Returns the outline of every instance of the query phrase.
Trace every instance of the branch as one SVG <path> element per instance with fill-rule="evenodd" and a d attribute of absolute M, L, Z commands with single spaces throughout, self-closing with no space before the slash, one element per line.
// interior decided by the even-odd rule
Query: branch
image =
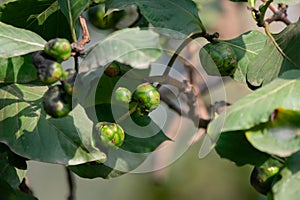
<path fill-rule="evenodd" d="M 76 42 L 72 43 L 72 56 L 76 57 L 84 53 L 84 46 L 88 43 L 90 42 L 90 36 L 86 22 L 85 18 L 81 16 L 79 16 L 79 19 L 82 30 L 82 40 L 80 42 Z"/>
<path fill-rule="evenodd" d="M 28 180 L 25 176 L 19 186 L 20 191 L 21 191 L 27 194 L 32 195 L 33 195 L 33 193 L 29 186 L 28 185 Z"/>
<path fill-rule="evenodd" d="M 287 10 L 288 6 L 285 4 L 279 4 L 278 8 L 271 3 L 269 6 L 269 8 L 274 14 L 270 17 L 265 20 L 268 24 L 272 23 L 274 21 L 281 21 L 287 25 L 290 25 L 291 23 L 291 22 L 287 17 Z M 266 3 L 268 1 L 266 0 L 262 0 L 262 2 Z"/>
<path fill-rule="evenodd" d="M 67 199 L 69 200 L 73 200 L 75 199 L 74 194 L 74 186 L 75 188 L 74 184 L 75 185 L 74 181 L 74 177 L 71 171 L 66 167 L 65 166 L 66 171 L 67 179 L 69 190 L 69 195 Z"/>

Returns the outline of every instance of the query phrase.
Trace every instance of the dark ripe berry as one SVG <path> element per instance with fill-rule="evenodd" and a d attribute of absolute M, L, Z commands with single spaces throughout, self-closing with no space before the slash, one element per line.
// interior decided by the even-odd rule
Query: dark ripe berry
<path fill-rule="evenodd" d="M 55 118 L 58 118 L 66 116 L 70 112 L 72 108 L 71 104 L 67 102 L 66 97 L 67 94 L 66 94 L 61 86 L 57 85 L 53 86 L 51 86 L 46 92 L 43 97 L 43 106 L 46 113 Z"/>
<path fill-rule="evenodd" d="M 73 93 L 74 84 L 77 76 L 77 73 L 75 69 L 69 69 L 65 70 L 62 74 L 62 77 L 61 78 L 64 89 L 67 94 L 72 95 Z"/>
<path fill-rule="evenodd" d="M 104 74 L 105 74 L 110 77 L 115 77 L 119 75 L 121 71 L 119 64 L 117 62 L 113 62 L 105 69 Z"/>
<path fill-rule="evenodd" d="M 138 85 L 132 96 L 132 100 L 137 103 L 137 107 L 139 107 L 143 110 L 147 112 L 148 112 L 157 108 L 160 103 L 160 95 L 156 87 L 155 87 L 149 83 L 145 83 Z"/>
<path fill-rule="evenodd" d="M 70 42 L 66 39 L 60 38 L 56 38 L 48 41 L 44 47 L 44 49 L 45 53 L 56 59 L 57 62 L 61 62 L 68 59 L 71 55 L 71 52 L 72 50 Z"/>
<path fill-rule="evenodd" d="M 88 14 L 89 20 L 94 26 L 100 29 L 105 29 L 114 28 L 116 25 L 124 15 L 125 13 L 126 12 L 122 10 L 120 11 L 115 11 L 107 15 L 105 15 L 105 4 L 103 3 L 96 6 L 92 7 L 88 10 Z"/>
<path fill-rule="evenodd" d="M 271 190 L 272 186 L 277 179 L 278 181 L 278 174 L 280 170 L 280 168 L 276 166 L 271 166 L 273 167 L 254 167 L 254 168 L 251 174 L 250 181 L 251 185 L 259 192 L 262 194 L 267 195 L 267 193 Z"/>
<path fill-rule="evenodd" d="M 118 87 L 115 92 L 114 95 L 116 101 L 124 103 L 128 103 L 132 100 L 131 99 L 132 94 L 130 90 L 124 87 Z"/>
<path fill-rule="evenodd" d="M 213 42 L 215 43 L 210 43 L 205 45 L 200 51 L 199 54 L 201 63 L 208 75 L 219 76 L 232 76 L 234 73 L 238 65 L 238 61 L 237 56 L 232 48 L 227 44 L 223 42 Z"/>
<path fill-rule="evenodd" d="M 99 136 L 100 136 L 100 140 L 103 145 L 109 147 L 119 148 L 123 143 L 125 138 L 125 134 L 124 131 L 121 126 L 115 123 L 105 122 L 98 122 L 95 127 Z"/>
<path fill-rule="evenodd" d="M 60 78 L 62 74 L 62 68 L 61 64 L 55 61 L 50 57 L 42 51 L 38 51 L 38 52 L 33 53 L 32 58 L 33 63 L 37 69 L 38 77 L 40 80 L 42 82 L 49 85 L 50 84 L 52 84 L 58 81 Z"/>

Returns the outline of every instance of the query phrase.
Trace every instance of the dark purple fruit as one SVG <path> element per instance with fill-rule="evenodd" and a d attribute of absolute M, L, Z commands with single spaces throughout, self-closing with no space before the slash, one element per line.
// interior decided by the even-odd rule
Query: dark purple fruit
<path fill-rule="evenodd" d="M 67 101 L 67 95 L 63 89 L 60 85 L 54 85 L 56 86 L 51 86 L 46 92 L 43 97 L 43 107 L 47 114 L 55 118 L 60 118 L 66 116 L 71 111 L 72 107 L 70 103 L 68 102 Z"/>

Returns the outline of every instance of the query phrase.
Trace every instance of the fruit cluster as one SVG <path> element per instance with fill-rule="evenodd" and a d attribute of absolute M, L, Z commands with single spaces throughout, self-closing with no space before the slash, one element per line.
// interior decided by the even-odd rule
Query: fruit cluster
<path fill-rule="evenodd" d="M 134 114 L 138 114 L 138 116 L 144 116 L 149 114 L 149 112 L 157 108 L 160 103 L 160 95 L 156 87 L 155 87 L 149 83 L 143 83 L 139 85 L 138 85 L 136 89 L 132 94 L 130 90 L 126 88 L 122 87 L 117 88 L 115 92 L 115 100 L 125 103 L 129 103 L 129 109 L 133 111 Z"/>
<path fill-rule="evenodd" d="M 64 72 L 60 63 L 66 60 L 71 56 L 71 46 L 68 40 L 60 38 L 56 38 L 47 42 L 44 47 L 44 50 L 33 53 L 32 58 L 33 63 L 37 70 L 39 80 L 43 83 L 47 85 L 51 85 L 44 95 L 43 98 L 43 106 L 46 113 L 55 118 L 64 117 L 70 112 L 72 107 L 71 102 L 74 84 L 77 74 L 76 70 L 72 69 L 67 69 Z M 56 83 L 60 80 L 61 84 L 57 84 L 53 85 L 52 84 Z"/>
<path fill-rule="evenodd" d="M 156 87 L 155 87 L 149 83 L 143 83 L 138 85 L 136 89 L 132 94 L 130 90 L 124 87 L 119 87 L 115 90 L 114 95 L 115 100 L 123 104 L 129 104 L 130 111 L 128 112 L 137 117 L 142 117 L 148 115 L 150 111 L 151 111 L 157 108 L 160 102 L 160 95 Z M 103 146 L 119 148 L 123 144 L 125 137 L 124 131 L 120 125 L 116 123 L 104 122 L 98 122 L 95 127 L 98 135 Z"/>

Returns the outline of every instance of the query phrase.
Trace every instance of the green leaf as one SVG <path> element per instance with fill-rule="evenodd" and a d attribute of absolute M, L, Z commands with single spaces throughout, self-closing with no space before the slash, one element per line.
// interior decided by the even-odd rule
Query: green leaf
<path fill-rule="evenodd" d="M 265 152 L 282 157 L 287 157 L 300 150 L 300 127 L 299 123 L 300 111 L 288 110 L 281 108 L 277 108 L 271 115 L 270 119 L 267 123 L 257 127 L 252 128 L 246 132 L 246 136 L 249 141 L 253 146 L 261 151 Z"/>
<path fill-rule="evenodd" d="M 201 31 L 201 22 L 199 18 L 196 4 L 190 0 L 154 0 L 150 1 L 138 0 L 129 0 L 125 1 L 121 0 L 106 0 L 106 8 L 112 9 L 123 9 L 128 6 L 133 4 L 137 5 L 141 13 L 153 26 L 161 28 L 165 28 L 170 29 L 174 31 L 177 31 L 183 34 L 188 35 L 193 32 L 197 32 Z"/>
<path fill-rule="evenodd" d="M 247 79 L 250 84 L 254 86 L 264 85 L 270 82 L 285 72 L 292 69 L 299 69 L 300 63 L 300 58 L 294 53 L 300 51 L 300 20 L 296 23 L 292 24 L 287 27 L 281 32 L 273 35 L 276 41 L 276 43 L 280 48 L 284 54 L 284 55 L 280 52 L 272 40 L 268 38 L 263 50 L 262 50 L 257 58 L 248 66 Z"/>
<path fill-rule="evenodd" d="M 25 176 L 26 170 L 26 163 L 23 158 L 18 156 L 9 150 L 9 148 L 5 145 L 1 143 L 0 144 L 0 149 L 1 147 L 0 154 L 0 175 L 1 179 L 6 181 L 12 188 L 17 189 L 20 184 Z M 21 166 L 21 168 L 17 168 Z"/>
<path fill-rule="evenodd" d="M 38 25 L 40 25 L 44 24 L 48 17 L 51 16 L 51 15 L 59 10 L 58 2 L 56 1 L 52 3 L 47 9 L 42 12 L 38 14 L 30 15 L 28 19 L 29 21 L 29 19 L 33 19 L 38 21 Z"/>
<path fill-rule="evenodd" d="M 0 58 L 0 83 L 26 83 L 31 82 L 37 79 L 37 71 L 35 67 L 32 63 L 32 61 L 31 54 L 27 54 L 29 55 L 15 57 L 6 59 L 7 58 Z"/>
<path fill-rule="evenodd" d="M 8 58 L 22 55 L 43 49 L 46 42 L 45 40 L 44 40 L 38 35 L 32 32 L 27 30 L 14 27 L 0 22 L 0 47 L 1 45 L 0 53 L 0 57 L 4 58 Z"/>
<path fill-rule="evenodd" d="M 273 195 L 274 200 L 280 200 L 284 199 L 293 200 L 297 200 L 299 199 L 300 187 L 299 189 L 300 179 L 300 171 L 295 172 L 291 171 L 287 168 L 284 168 L 281 172 L 282 178 L 274 185 L 272 189 Z"/>
<path fill-rule="evenodd" d="M 46 40 L 48 40 L 59 37 L 62 38 L 66 38 L 72 41 L 70 29 L 65 27 L 70 27 L 66 18 L 58 8 L 57 0 L 19 0 L 17 1 L 11 1 L 2 5 L 0 8 L 0 21 L 13 26 L 20 28 L 24 28 L 32 31 L 36 33 Z"/>
<path fill-rule="evenodd" d="M 89 2 L 88 0 L 58 0 L 59 5 L 62 13 L 64 14 L 67 19 L 70 25 L 71 23 L 74 27 L 74 25 L 80 15 L 86 7 Z"/>
<path fill-rule="evenodd" d="M 229 40 L 223 41 L 232 47 L 236 54 L 238 59 L 238 67 L 235 72 L 233 76 L 234 79 L 241 82 L 246 83 L 247 72 L 253 61 L 255 61 L 260 54 L 264 47 L 266 40 L 266 36 L 260 32 L 258 31 L 249 31 L 231 40 Z"/>
<path fill-rule="evenodd" d="M 238 132 L 225 132 L 221 134 L 216 144 L 215 148 L 218 154 L 223 158 L 227 158 L 236 163 L 236 165 L 241 166 L 247 164 L 256 165 L 254 166 L 259 166 L 263 163 L 270 157 L 269 155 L 258 150 L 253 147 L 249 142 L 245 136 L 245 132 L 241 131 L 236 131 Z"/>
<path fill-rule="evenodd" d="M 10 200 L 22 199 L 23 200 L 36 200 L 38 199 L 32 196 L 15 189 L 12 188 L 7 182 L 0 178 L 0 197 L 1 199 Z"/>
<path fill-rule="evenodd" d="M 244 97 L 238 101 L 233 105 L 225 112 L 218 116 L 218 118 L 210 123 L 208 129 L 208 133 L 215 139 L 220 132 L 225 132 L 243 130 L 247 130 L 259 124 L 268 122 L 272 113 L 276 108 L 281 107 L 288 109 L 295 110 L 300 110 L 300 106 L 299 102 L 300 96 L 298 89 L 300 86 L 300 80 L 298 79 L 300 76 L 300 70 L 293 70 L 287 72 L 280 77 L 264 87 L 259 89 L 252 93 Z"/>
<path fill-rule="evenodd" d="M 91 70 L 108 64 L 115 60 L 116 61 L 132 66 L 134 68 L 143 69 L 148 68 L 150 64 L 158 59 L 162 55 L 162 51 L 159 42 L 159 35 L 151 30 L 141 30 L 138 28 L 134 28 L 130 29 L 126 29 L 115 32 L 108 37 L 104 40 L 98 43 L 89 51 L 87 55 L 81 63 L 80 68 L 87 69 Z"/>
<path fill-rule="evenodd" d="M 130 117 L 123 121 L 119 122 L 125 132 L 125 139 L 123 145 L 118 149 L 107 149 L 107 160 L 105 163 L 101 164 L 93 162 L 80 165 L 68 167 L 73 171 L 81 177 L 90 178 L 100 177 L 105 178 L 111 178 L 119 176 L 123 174 L 131 171 L 138 167 L 161 143 L 169 139 L 159 127 L 152 121 L 150 117 L 146 116 L 141 118 L 136 118 L 133 122 Z M 98 117 L 97 121 L 115 122 L 117 117 L 129 111 L 123 108 L 116 105 L 112 105 L 108 104 L 100 104 L 95 107 L 97 113 L 96 114 Z M 95 108 L 91 108 L 92 111 Z"/>
<path fill-rule="evenodd" d="M 0 129 L 2 130 L 0 134 L 0 141 L 5 143 L 16 153 L 26 158 L 46 162 L 57 163 L 67 165 L 74 165 L 97 160 L 104 161 L 106 158 L 105 154 L 95 147 L 92 138 L 93 123 L 88 119 L 83 108 L 78 105 L 73 110 L 67 117 L 56 119 L 50 118 L 46 116 L 42 106 L 42 96 L 48 87 L 33 85 L 28 85 L 12 84 L 0 87 Z"/>

